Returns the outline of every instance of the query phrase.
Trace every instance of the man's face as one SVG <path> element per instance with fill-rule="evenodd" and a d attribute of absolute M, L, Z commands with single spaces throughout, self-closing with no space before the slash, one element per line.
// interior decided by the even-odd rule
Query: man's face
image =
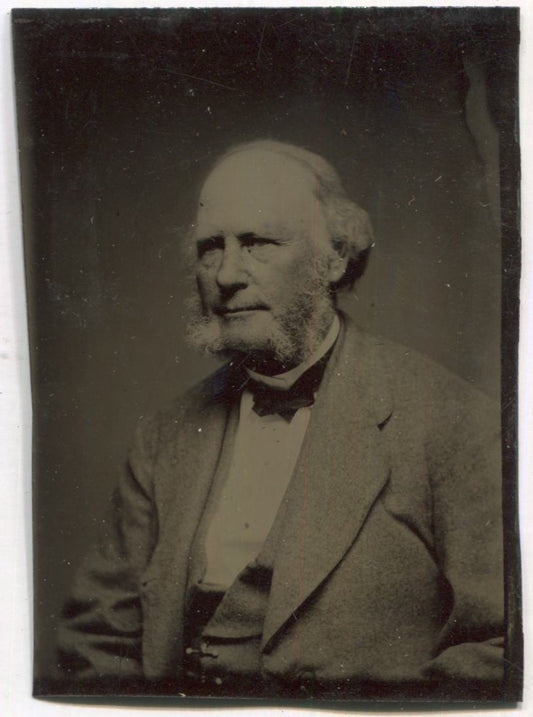
<path fill-rule="evenodd" d="M 203 315 L 200 342 L 213 351 L 224 353 L 238 352 L 249 354 L 255 362 L 274 360 L 286 366 L 294 365 L 307 357 L 323 338 L 332 320 L 333 308 L 328 291 L 328 235 L 323 215 L 313 190 L 314 176 L 293 161 L 275 153 L 262 150 L 247 150 L 228 157 L 211 173 L 202 189 L 194 235 L 197 255 L 196 274 Z"/>

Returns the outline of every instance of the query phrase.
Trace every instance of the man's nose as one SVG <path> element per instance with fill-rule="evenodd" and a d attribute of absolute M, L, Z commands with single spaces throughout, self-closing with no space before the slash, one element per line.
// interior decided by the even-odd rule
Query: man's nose
<path fill-rule="evenodd" d="M 233 240 L 227 238 L 225 244 L 220 264 L 217 271 L 216 278 L 217 285 L 222 289 L 233 289 L 244 288 L 248 283 L 242 248 L 237 240 Z"/>

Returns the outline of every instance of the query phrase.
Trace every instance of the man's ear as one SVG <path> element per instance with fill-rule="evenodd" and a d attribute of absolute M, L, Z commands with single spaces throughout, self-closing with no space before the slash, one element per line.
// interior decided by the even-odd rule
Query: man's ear
<path fill-rule="evenodd" d="M 349 258 L 349 254 L 346 242 L 341 239 L 339 240 L 332 241 L 332 249 L 328 256 L 328 278 L 330 283 L 333 284 L 339 281 L 343 276 L 346 270 Z"/>

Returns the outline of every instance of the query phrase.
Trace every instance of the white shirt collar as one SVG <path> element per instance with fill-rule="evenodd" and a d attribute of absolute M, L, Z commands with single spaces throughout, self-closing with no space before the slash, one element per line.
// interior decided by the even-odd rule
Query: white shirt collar
<path fill-rule="evenodd" d="M 335 342 L 338 336 L 340 329 L 340 321 L 338 315 L 335 314 L 332 324 L 324 340 L 307 360 L 295 367 L 284 373 L 273 376 L 266 376 L 246 368 L 248 375 L 255 380 L 269 386 L 283 390 L 288 390 L 298 379 L 305 371 L 318 361 L 328 352 Z"/>

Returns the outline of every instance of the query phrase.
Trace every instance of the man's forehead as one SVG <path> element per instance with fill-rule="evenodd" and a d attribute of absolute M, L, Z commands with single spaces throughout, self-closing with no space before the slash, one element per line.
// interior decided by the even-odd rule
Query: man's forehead
<path fill-rule="evenodd" d="M 281 153 L 263 149 L 251 149 L 236 152 L 226 157 L 215 167 L 207 178 L 202 188 L 200 198 L 201 203 L 214 202 L 226 195 L 230 196 L 236 192 L 243 193 L 248 197 L 263 193 L 264 199 L 277 199 L 282 192 L 288 199 L 296 200 L 309 199 L 309 194 L 313 195 L 316 181 L 312 172 L 295 159 Z"/>

